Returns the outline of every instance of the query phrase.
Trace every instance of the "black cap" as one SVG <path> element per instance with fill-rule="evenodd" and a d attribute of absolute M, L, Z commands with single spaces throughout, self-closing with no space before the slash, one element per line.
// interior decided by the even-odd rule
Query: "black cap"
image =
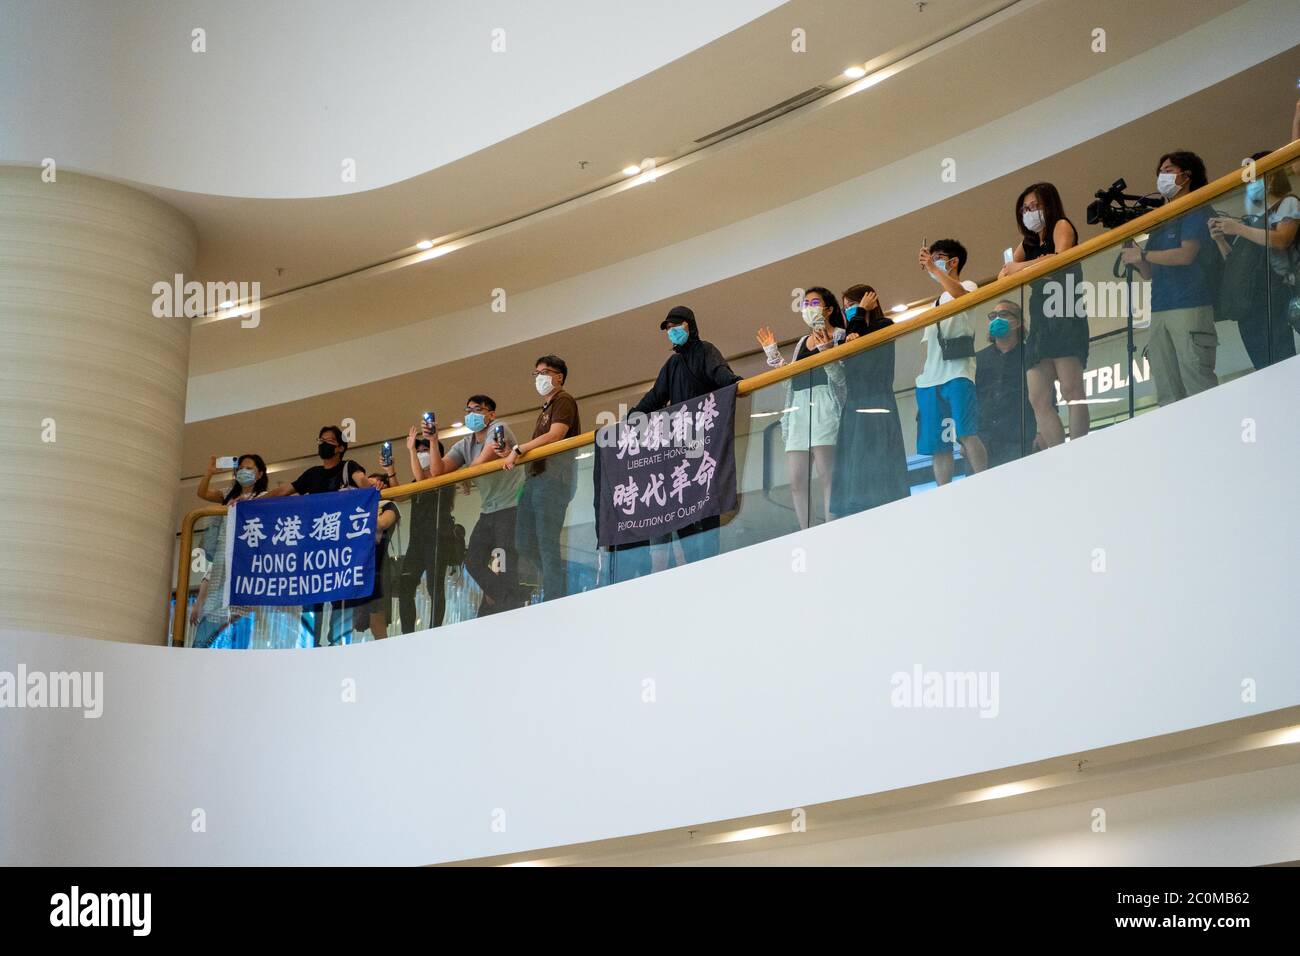
<path fill-rule="evenodd" d="M 696 328 L 696 320 L 693 311 L 688 307 L 679 305 L 672 308 L 665 319 L 661 323 L 661 331 L 666 329 L 670 323 L 679 323 L 683 321 L 687 322 L 693 332 Z"/>

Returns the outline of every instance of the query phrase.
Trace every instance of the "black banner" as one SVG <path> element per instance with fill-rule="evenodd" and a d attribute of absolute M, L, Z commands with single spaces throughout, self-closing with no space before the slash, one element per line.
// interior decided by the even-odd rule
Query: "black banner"
<path fill-rule="evenodd" d="M 732 385 L 646 415 L 637 412 L 596 432 L 595 515 L 598 545 L 602 547 L 640 542 L 666 535 L 705 518 L 717 516 L 736 507 L 736 472 L 734 456 L 734 423 L 736 387 Z"/>

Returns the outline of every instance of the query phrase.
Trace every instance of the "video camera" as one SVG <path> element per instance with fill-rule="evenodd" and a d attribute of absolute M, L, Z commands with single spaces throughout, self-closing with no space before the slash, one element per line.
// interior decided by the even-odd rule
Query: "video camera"
<path fill-rule="evenodd" d="M 1124 192 L 1127 187 L 1126 181 L 1121 177 L 1107 189 L 1095 192 L 1095 199 L 1087 208 L 1087 223 L 1091 225 L 1101 223 L 1106 229 L 1112 229 L 1125 224 L 1137 218 L 1150 209 L 1159 207 L 1163 203 L 1159 198 L 1129 195 Z"/>

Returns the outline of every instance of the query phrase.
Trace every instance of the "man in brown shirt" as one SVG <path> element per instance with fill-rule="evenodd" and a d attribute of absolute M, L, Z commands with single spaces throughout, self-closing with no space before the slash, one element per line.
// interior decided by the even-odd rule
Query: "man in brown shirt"
<path fill-rule="evenodd" d="M 545 600 L 553 600 L 568 594 L 567 571 L 561 552 L 561 535 L 568 506 L 576 491 L 576 460 L 570 452 L 526 463 L 526 479 L 518 506 L 516 532 L 516 549 L 520 558 L 528 560 L 540 571 Z M 520 456 L 543 446 L 581 433 L 577 402 L 563 387 L 567 377 L 567 365 L 559 356 L 547 355 L 535 361 L 534 384 L 544 401 L 531 440 L 515 446 L 503 461 L 506 469 L 512 469 Z"/>

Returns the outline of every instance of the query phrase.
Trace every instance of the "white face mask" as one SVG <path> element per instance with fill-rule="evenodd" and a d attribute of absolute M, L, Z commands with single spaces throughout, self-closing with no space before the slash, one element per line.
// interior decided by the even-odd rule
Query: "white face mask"
<path fill-rule="evenodd" d="M 806 324 L 811 328 L 816 329 L 825 325 L 825 321 L 823 317 L 823 307 L 817 306 L 806 306 L 802 308 L 802 317 Z"/>
<path fill-rule="evenodd" d="M 419 452 L 417 455 L 417 459 L 422 469 L 423 468 L 428 468 L 430 461 L 430 454 L 427 452 Z"/>
<path fill-rule="evenodd" d="M 544 397 L 548 395 L 553 391 L 555 386 L 549 374 L 536 374 L 535 385 L 537 391 L 540 396 Z"/>
<path fill-rule="evenodd" d="M 1177 183 L 1178 173 L 1160 172 L 1157 177 L 1157 190 L 1165 199 L 1173 199 L 1178 193 L 1180 188 Z"/>
<path fill-rule="evenodd" d="M 1041 231 L 1044 224 L 1044 216 L 1041 210 L 1034 210 L 1032 211 L 1026 211 L 1022 216 L 1022 221 L 1026 229 L 1032 232 L 1037 233 Z"/>

